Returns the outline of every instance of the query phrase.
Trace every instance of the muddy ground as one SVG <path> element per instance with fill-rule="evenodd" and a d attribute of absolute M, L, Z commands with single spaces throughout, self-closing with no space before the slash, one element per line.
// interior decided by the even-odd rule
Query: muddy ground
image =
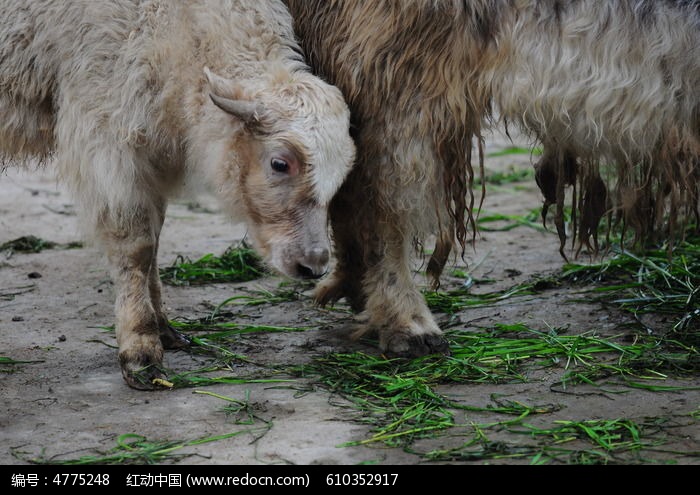
<path fill-rule="evenodd" d="M 455 411 L 457 426 L 435 437 L 414 442 L 407 448 L 391 447 L 379 442 L 346 446 L 372 437 L 372 426 L 362 423 L 362 413 L 313 379 L 286 375 L 269 375 L 289 382 L 225 384 L 146 393 L 127 388 L 117 365 L 114 335 L 102 328 L 113 324 L 113 289 L 103 255 L 95 247 L 53 249 L 34 254 L 0 252 L 0 356 L 27 363 L 0 366 L 0 464 L 25 464 L 37 461 L 75 460 L 83 456 L 103 456 L 116 446 L 122 434 L 135 434 L 152 441 L 184 442 L 238 432 L 235 436 L 175 450 L 157 462 L 195 464 L 414 464 L 431 462 L 422 453 L 454 447 L 474 438 L 473 424 L 492 424 L 510 419 L 498 413 Z M 441 385 L 438 392 L 465 405 L 486 408 L 504 399 L 541 406 L 547 411 L 528 422 L 546 428 L 561 420 L 627 419 L 646 425 L 656 422 L 658 428 L 644 430 L 656 447 L 636 452 L 603 452 L 604 462 L 698 464 L 700 443 L 697 414 L 700 403 L 700 376 L 663 379 L 664 386 L 680 386 L 686 390 L 655 392 L 612 384 L 560 387 L 566 364 L 563 360 L 558 366 L 533 367 L 522 382 Z M 230 349 L 263 366 L 240 362 L 224 375 L 250 378 L 251 372 L 265 376 L 265 368 L 307 363 L 327 353 L 362 351 L 377 355 L 371 343 L 349 340 L 352 317 L 341 304 L 333 310 L 313 307 L 308 286 L 295 285 L 300 300 L 234 309 L 238 323 L 309 328 L 304 332 L 258 333 L 242 337 Z M 592 301 L 579 285 L 549 287 L 533 296 L 510 298 L 490 306 L 461 311 L 454 315 L 436 314 L 444 328 L 478 329 L 501 324 L 523 323 L 534 329 L 564 328 L 571 334 L 593 331 L 607 337 L 631 332 L 632 316 Z M 443 282 L 443 290 L 458 287 L 465 280 L 448 275 L 459 267 L 475 280 L 492 280 L 489 285 L 474 285 L 474 292 L 504 289 L 524 281 L 559 273 L 563 264 L 555 235 L 524 226 L 501 232 L 483 231 L 463 261 L 453 261 Z M 61 244 L 81 240 L 71 198 L 52 180 L 50 170 L 25 172 L 10 169 L 0 177 L 0 244 L 29 234 Z M 229 224 L 208 195 L 174 201 L 169 208 L 161 243 L 160 265 L 169 266 L 179 255 L 195 259 L 207 253 L 219 254 L 245 236 L 245 227 Z M 272 276 L 252 282 L 185 287 L 164 286 L 164 298 L 170 318 L 200 318 L 211 314 L 212 308 L 230 297 L 263 288 L 274 290 L 285 280 Z M 531 176 L 519 182 L 491 186 L 483 208 L 488 212 L 522 215 L 540 206 L 541 197 Z M 531 157 L 526 153 L 496 156 L 498 151 L 527 142 L 512 143 L 498 134 L 487 139 L 487 172 L 530 169 Z M 596 461 L 595 455 L 568 455 L 556 460 L 505 455 L 435 462 L 508 463 Z M 206 355 L 169 351 L 165 364 L 176 373 L 198 369 L 214 360 Z M 487 434 L 494 445 L 530 445 L 541 440 L 508 432 L 507 428 L 491 428 Z M 227 402 L 214 394 L 245 402 L 253 413 L 252 425 L 241 424 L 240 416 L 222 411 Z M 584 452 L 602 449 L 582 440 L 564 444 L 570 450 Z"/>

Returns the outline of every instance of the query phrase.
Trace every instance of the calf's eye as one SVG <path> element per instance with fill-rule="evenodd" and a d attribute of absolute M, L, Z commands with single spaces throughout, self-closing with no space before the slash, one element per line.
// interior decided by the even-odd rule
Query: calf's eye
<path fill-rule="evenodd" d="M 289 165 L 287 161 L 277 158 L 273 158 L 271 161 L 271 167 L 274 171 L 282 173 L 287 173 L 289 170 Z"/>

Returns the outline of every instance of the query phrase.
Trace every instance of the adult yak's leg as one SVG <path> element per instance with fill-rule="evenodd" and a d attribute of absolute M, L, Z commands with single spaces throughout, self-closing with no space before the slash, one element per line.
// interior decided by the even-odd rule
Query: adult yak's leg
<path fill-rule="evenodd" d="M 376 139 L 377 132 L 367 131 L 358 137 L 359 161 L 332 204 L 331 216 L 336 253 L 337 265 L 332 276 L 319 286 L 317 297 L 321 302 L 346 297 L 354 309 L 362 312 L 360 319 L 363 325 L 357 334 L 372 333 L 378 334 L 380 348 L 390 354 L 406 357 L 448 352 L 448 347 L 443 335 L 413 279 L 412 270 L 413 239 L 416 232 L 415 212 L 420 211 L 425 215 L 425 182 L 413 177 L 415 168 L 413 163 L 396 162 L 395 156 L 411 157 L 411 153 L 396 153 L 388 151 L 387 145 L 394 151 L 402 147 L 399 143 Z M 420 152 L 425 150 L 418 146 Z"/>
<path fill-rule="evenodd" d="M 363 281 L 363 287 L 367 298 L 366 307 L 362 316 L 367 330 L 378 335 L 380 349 L 391 355 L 402 357 L 411 357 L 437 353 L 447 354 L 449 350 L 448 345 L 443 335 L 413 279 L 411 265 L 413 249 L 412 239 L 407 238 L 403 229 L 404 219 L 390 216 L 379 220 L 375 226 L 375 234 L 370 241 L 368 257 L 369 261 Z"/>

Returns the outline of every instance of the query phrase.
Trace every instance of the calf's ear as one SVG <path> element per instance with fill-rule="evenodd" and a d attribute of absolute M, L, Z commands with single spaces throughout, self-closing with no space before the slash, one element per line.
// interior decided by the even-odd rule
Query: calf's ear
<path fill-rule="evenodd" d="M 239 94 L 243 93 L 242 89 L 233 81 L 215 74 L 205 67 L 204 71 L 210 86 L 210 97 L 212 101 L 217 107 L 240 120 L 248 125 L 253 124 L 258 124 L 260 121 L 260 116 L 265 108 L 259 103 L 239 98 L 231 98 L 230 95 Z"/>

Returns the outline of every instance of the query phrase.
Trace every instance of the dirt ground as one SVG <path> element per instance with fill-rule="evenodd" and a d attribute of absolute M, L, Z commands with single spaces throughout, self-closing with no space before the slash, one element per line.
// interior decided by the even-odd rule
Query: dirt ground
<path fill-rule="evenodd" d="M 94 247 L 75 249 L 50 249 L 37 254 L 0 253 L 0 356 L 28 362 L 0 368 L 0 464 L 26 464 L 36 460 L 66 460 L 109 452 L 123 434 L 136 434 L 153 441 L 169 440 L 183 442 L 241 431 L 240 435 L 179 449 L 161 462 L 193 464 L 415 464 L 429 462 L 418 452 L 459 445 L 460 428 L 448 435 L 420 441 L 409 451 L 380 444 L 342 446 L 369 438 L 371 427 L 358 421 L 357 411 L 309 378 L 283 377 L 290 381 L 277 384 L 227 384 L 153 392 L 134 391 L 126 386 L 118 369 L 114 335 L 101 328 L 113 324 L 113 289 L 103 255 Z M 700 440 L 697 413 L 700 402 L 700 376 L 665 380 L 662 385 L 692 387 L 696 390 L 653 392 L 642 389 L 578 386 L 563 390 L 555 385 L 564 371 L 562 366 L 547 368 L 520 383 L 443 385 L 439 392 L 471 406 L 488 407 L 497 396 L 529 404 L 556 405 L 531 423 L 550 426 L 560 420 L 629 419 L 642 423 L 648 418 L 662 418 L 671 426 L 663 431 L 663 448 L 646 450 L 641 456 L 623 457 L 620 462 L 651 463 L 671 461 L 683 464 L 699 464 Z M 240 309 L 237 319 L 244 323 L 308 327 L 305 332 L 263 333 L 245 336 L 233 351 L 270 366 L 309 362 L 313 357 L 332 352 L 376 352 L 368 343 L 349 340 L 351 314 L 313 307 L 307 287 L 298 286 L 304 296 L 298 301 Z M 607 336 L 621 334 L 632 317 L 585 299 L 575 287 L 560 286 L 529 297 L 507 299 L 492 306 L 461 311 L 456 316 L 437 315 L 442 326 L 469 328 L 497 323 L 523 323 L 540 330 L 566 326 L 572 334 L 594 331 Z M 50 170 L 25 172 L 10 169 L 0 176 L 0 244 L 27 234 L 63 244 L 81 239 L 71 198 L 51 178 Z M 466 269 L 461 261 L 454 262 L 474 278 L 494 280 L 487 290 L 503 289 L 528 279 L 558 272 L 562 266 L 556 235 L 524 227 L 502 232 L 482 232 L 473 251 L 466 252 Z M 194 259 L 208 253 L 219 254 L 245 236 L 245 227 L 229 223 L 207 194 L 171 203 L 161 240 L 160 266 L 170 265 L 179 254 Z M 170 318 L 198 318 L 211 314 L 212 307 L 245 290 L 276 287 L 284 280 L 271 276 L 254 282 L 190 287 L 165 286 L 164 298 Z M 522 215 L 540 206 L 540 196 L 533 179 L 490 188 L 484 211 Z M 248 401 L 265 424 L 241 425 L 221 410 L 227 403 L 213 394 Z M 487 171 L 529 168 L 532 158 L 526 154 L 487 157 Z M 166 366 L 179 372 L 202 367 L 207 357 L 183 352 L 167 352 Z M 495 413 L 466 411 L 457 421 L 463 425 L 504 421 Z M 487 139 L 488 155 L 514 145 L 498 134 Z M 502 464 L 533 462 L 506 458 L 463 462 Z M 247 377 L 252 368 L 243 362 L 230 372 Z M 513 438 L 502 432 L 504 442 L 528 442 L 528 438 Z M 447 277 L 445 287 L 460 283 Z"/>

